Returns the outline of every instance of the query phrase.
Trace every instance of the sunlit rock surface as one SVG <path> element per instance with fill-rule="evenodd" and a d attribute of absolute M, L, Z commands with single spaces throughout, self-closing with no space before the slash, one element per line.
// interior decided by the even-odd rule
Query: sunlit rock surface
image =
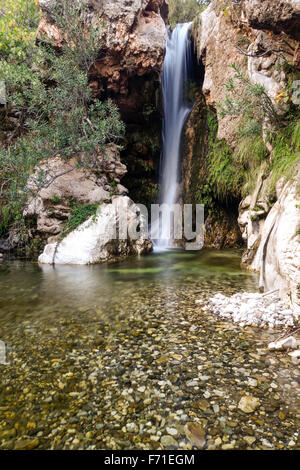
<path fill-rule="evenodd" d="M 207 106 L 215 108 L 218 119 L 218 139 L 224 139 L 233 149 L 237 142 L 238 119 L 220 114 L 217 104 L 225 101 L 227 92 L 224 85 L 235 73 L 231 66 L 234 63 L 240 67 L 244 75 L 249 77 L 251 82 L 263 85 L 272 101 L 274 108 L 281 112 L 277 104 L 277 98 L 287 87 L 287 77 L 282 65 L 285 60 L 299 66 L 299 38 L 300 2 L 289 0 L 274 2 L 267 0 L 248 0 L 242 3 L 236 2 L 224 2 L 214 1 L 200 16 L 194 27 L 194 35 L 199 59 L 204 68 L 203 91 Z M 255 191 L 247 196 L 240 204 L 238 222 L 247 246 L 242 263 L 260 272 L 260 287 L 266 291 L 277 288 L 281 299 L 290 303 L 296 315 L 299 315 L 299 279 L 300 256 L 299 231 L 300 222 L 299 199 L 296 193 L 296 184 L 291 181 L 284 187 L 285 182 L 278 183 L 275 198 L 270 198 L 270 191 L 272 175 L 267 178 L 263 168 L 257 178 Z M 236 93 L 243 94 L 243 87 L 237 85 Z M 271 158 L 272 149 L 268 148 Z"/>
<path fill-rule="evenodd" d="M 299 0 L 278 0 L 275 2 L 272 0 L 245 0 L 244 5 L 245 10 L 249 23 L 253 28 L 270 30 L 279 33 L 283 31 L 299 40 L 300 36 L 300 4 Z"/>
<path fill-rule="evenodd" d="M 152 247 L 150 240 L 141 235 L 134 239 L 131 234 L 134 232 L 138 225 L 137 212 L 137 206 L 127 197 L 114 197 L 111 204 L 104 204 L 100 205 L 96 215 L 90 218 L 68 235 L 61 241 L 46 245 L 43 253 L 39 258 L 39 263 L 44 264 L 71 264 L 78 265 L 91 264 L 120 259 L 130 255 L 137 255 L 149 252 Z M 128 226 L 128 231 L 123 239 L 117 238 L 120 221 L 120 217 L 124 217 Z"/>
<path fill-rule="evenodd" d="M 281 297 L 290 302 L 294 309 L 297 316 L 300 316 L 300 301 L 299 296 L 300 274 L 300 236 L 299 232 L 300 218 L 300 199 L 297 192 L 295 183 L 289 182 L 284 187 L 277 201 L 270 211 L 263 225 L 259 247 L 252 263 L 251 268 L 260 272 L 260 284 L 265 290 L 278 289 Z"/>

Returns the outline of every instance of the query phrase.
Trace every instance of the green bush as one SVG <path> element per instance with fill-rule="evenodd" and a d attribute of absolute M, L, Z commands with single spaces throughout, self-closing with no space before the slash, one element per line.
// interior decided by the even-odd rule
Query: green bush
<path fill-rule="evenodd" d="M 96 215 L 97 210 L 99 206 L 97 205 L 76 205 L 76 203 L 73 203 L 73 207 L 70 214 L 69 219 L 65 223 L 63 227 L 62 231 L 60 235 L 60 239 L 62 239 L 77 228 L 84 222 L 91 217 Z"/>
<path fill-rule="evenodd" d="M 26 58 L 29 48 L 34 44 L 36 33 L 36 29 L 39 19 L 38 0 L 1 0 L 0 13 L 0 56 L 1 60 L 6 59 L 20 62 Z"/>
<path fill-rule="evenodd" d="M 177 24 L 180 23 L 193 22 L 197 15 L 207 7 L 211 0 L 169 0 L 169 21 L 171 26 L 173 27 Z"/>
<path fill-rule="evenodd" d="M 8 107 L 17 119 L 13 134 L 9 139 L 10 144 L 0 146 L 0 206 L 5 206 L 6 222 L 0 228 L 0 234 L 6 231 L 8 225 L 20 230 L 23 223 L 22 213 L 25 203 L 29 195 L 26 183 L 30 174 L 41 161 L 59 155 L 67 160 L 76 156 L 76 166 L 89 166 L 96 151 L 103 150 L 107 143 L 117 141 L 124 131 L 124 126 L 120 119 L 118 109 L 111 101 L 102 102 L 93 98 L 88 83 L 88 76 L 90 69 L 98 54 L 101 47 L 101 32 L 104 27 L 101 23 L 91 26 L 88 21 L 88 7 L 82 2 L 74 2 L 70 0 L 56 2 L 51 13 L 53 20 L 61 30 L 63 44 L 59 51 L 49 37 L 44 38 L 39 46 L 33 45 L 22 63 L 14 60 L 13 52 L 9 53 L 5 59 L 0 61 L 0 79 L 5 81 L 7 93 Z M 40 171 L 40 188 L 45 184 L 47 175 Z M 33 12 L 28 10 L 28 22 Z"/>
<path fill-rule="evenodd" d="M 278 180 L 283 177 L 287 180 L 294 178 L 295 169 L 299 167 L 300 163 L 300 120 L 294 120 L 285 127 L 279 133 L 272 136 L 272 143 L 274 150 L 273 161 L 271 167 L 272 172 L 271 183 L 271 188 L 273 188 Z"/>

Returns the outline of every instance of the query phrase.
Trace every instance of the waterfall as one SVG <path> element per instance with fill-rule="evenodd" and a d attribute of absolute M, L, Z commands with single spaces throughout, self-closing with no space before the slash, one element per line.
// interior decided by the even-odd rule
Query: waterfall
<path fill-rule="evenodd" d="M 188 99 L 188 83 L 191 76 L 192 64 L 192 48 L 190 38 L 190 33 L 191 23 L 178 24 L 172 32 L 168 31 L 166 47 L 166 54 L 163 66 L 162 81 L 162 86 L 164 109 L 164 114 L 162 138 L 163 147 L 162 151 L 160 167 L 160 204 L 166 204 L 169 206 L 177 202 L 179 196 L 178 191 L 180 172 L 181 150 L 181 140 L 183 128 L 186 120 L 191 110 L 191 105 Z M 159 250 L 167 248 L 172 244 L 169 234 L 171 221 L 168 217 L 164 222 L 161 231 L 159 220 L 154 221 L 151 232 L 154 243 L 154 247 Z"/>

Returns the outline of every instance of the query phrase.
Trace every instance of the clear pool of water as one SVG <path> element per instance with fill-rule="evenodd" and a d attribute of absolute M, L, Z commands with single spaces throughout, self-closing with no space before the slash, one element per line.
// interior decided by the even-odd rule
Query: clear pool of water
<path fill-rule="evenodd" d="M 5 261 L 0 265 L 0 338 L 5 344 L 7 365 L 0 364 L 0 447 L 5 449 L 26 448 L 61 449 L 102 449 L 223 448 L 293 448 L 298 445 L 298 429 L 297 410 L 299 395 L 299 370 L 286 354 L 267 352 L 267 342 L 279 335 L 278 331 L 238 327 L 221 321 L 199 307 L 195 301 L 221 291 L 228 296 L 241 290 L 257 291 L 258 276 L 240 269 L 240 251 L 230 250 L 220 251 L 206 250 L 197 253 L 171 251 L 106 265 L 84 266 L 38 266 L 35 262 Z M 238 408 L 242 396 L 258 397 L 259 406 L 248 415 Z M 200 443 L 190 435 L 189 428 L 204 436 Z"/>

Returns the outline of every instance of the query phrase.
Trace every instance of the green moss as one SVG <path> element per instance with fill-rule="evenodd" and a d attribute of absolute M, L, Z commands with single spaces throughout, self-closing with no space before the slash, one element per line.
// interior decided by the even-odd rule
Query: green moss
<path fill-rule="evenodd" d="M 284 128 L 283 128 L 279 134 L 274 134 L 271 139 L 274 150 L 274 155 L 272 165 L 271 189 L 273 188 L 278 180 L 283 177 L 285 180 L 289 180 L 293 178 L 297 169 L 300 164 L 300 121 L 298 120 L 290 123 Z M 299 190 L 299 183 L 296 188 Z"/>
<path fill-rule="evenodd" d="M 53 204 L 59 204 L 61 202 L 61 198 L 58 196 L 56 195 L 49 201 Z"/>
<path fill-rule="evenodd" d="M 77 205 L 73 202 L 73 207 L 70 214 L 69 219 L 65 223 L 62 230 L 60 238 L 62 239 L 77 228 L 84 222 L 92 216 L 96 216 L 97 208 L 98 210 L 99 205 L 95 204 L 96 205 Z"/>
<path fill-rule="evenodd" d="M 238 168 L 234 160 L 234 156 L 232 151 L 225 141 L 216 141 L 211 148 L 208 156 L 209 160 L 209 179 L 211 184 L 215 187 L 217 194 L 220 199 L 225 199 L 232 194 L 239 193 L 243 182 L 243 173 L 242 168 Z"/>

